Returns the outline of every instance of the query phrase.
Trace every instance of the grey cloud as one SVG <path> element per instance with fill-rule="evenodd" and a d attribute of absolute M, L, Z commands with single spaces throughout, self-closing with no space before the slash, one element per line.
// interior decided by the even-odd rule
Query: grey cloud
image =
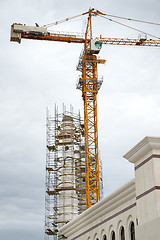
<path fill-rule="evenodd" d="M 45 110 L 48 105 L 52 111 L 56 102 L 61 109 L 63 101 L 67 106 L 71 103 L 76 111 L 80 108 L 83 115 L 83 106 L 80 92 L 75 87 L 79 73 L 75 69 L 82 46 L 74 44 L 53 43 L 23 40 L 21 45 L 9 42 L 10 26 L 14 21 L 32 25 L 37 22 L 41 25 L 52 22 L 87 11 L 89 7 L 94 7 L 106 13 L 152 21 L 159 22 L 159 1 L 129 1 L 125 0 L 115 1 L 55 1 L 48 0 L 34 1 L 14 1 L 8 0 L 0 2 L 2 13 L 0 17 L 2 25 L 0 60 L 1 67 L 0 88 L 0 125 L 1 131 L 0 150 L 0 180 L 1 184 L 0 191 L 0 239 L 27 240 L 34 240 L 43 239 L 44 231 L 45 155 Z M 104 185 L 104 193 L 107 195 L 130 179 L 134 177 L 133 165 L 124 160 L 122 156 L 132 147 L 146 135 L 160 136 L 159 124 L 160 120 L 160 101 L 159 92 L 160 86 L 159 75 L 159 48 L 150 48 L 103 46 L 100 56 L 107 60 L 106 65 L 99 67 L 99 75 L 104 75 L 104 81 L 98 97 L 99 145 L 103 165 Z M 138 34 L 102 19 L 95 18 L 94 25 L 94 34 L 101 34 L 106 37 L 124 37 L 133 38 L 138 36 Z M 82 28 L 81 20 L 57 26 L 56 29 L 80 32 Z M 156 27 L 142 25 L 139 27 L 160 37 L 160 29 Z M 138 24 L 133 25 L 138 28 Z"/>

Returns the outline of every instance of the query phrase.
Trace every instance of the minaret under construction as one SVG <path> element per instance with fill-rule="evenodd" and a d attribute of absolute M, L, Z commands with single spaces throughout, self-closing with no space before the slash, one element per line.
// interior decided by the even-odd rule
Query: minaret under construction
<path fill-rule="evenodd" d="M 64 115 L 60 126 L 60 130 L 57 139 L 59 145 L 62 145 L 62 157 L 60 162 L 59 179 L 60 180 L 59 185 L 61 190 L 59 193 L 59 201 L 58 205 L 59 209 L 58 218 L 58 228 L 59 228 L 74 218 L 78 213 L 78 196 L 76 192 L 76 184 L 75 165 L 74 146 L 74 142 L 76 134 L 76 127 L 73 120 L 73 117 L 68 115 Z M 77 133 L 77 138 L 79 138 L 79 133 Z"/>
<path fill-rule="evenodd" d="M 84 123 L 81 118 L 80 113 L 78 114 L 73 113 L 73 109 L 74 108 L 70 107 L 70 111 L 66 111 L 65 106 L 63 106 L 63 112 L 59 114 L 57 105 L 55 107 L 54 112 L 54 116 L 50 115 L 47 109 L 46 130 L 46 177 L 46 184 L 45 207 L 45 239 L 49 240 L 53 239 L 56 240 L 64 237 L 58 235 L 58 231 L 63 225 L 67 223 L 86 210 L 86 197 L 85 166 L 85 162 L 84 129 Z M 101 179 L 101 190 L 103 189 L 102 182 L 102 176 Z"/>

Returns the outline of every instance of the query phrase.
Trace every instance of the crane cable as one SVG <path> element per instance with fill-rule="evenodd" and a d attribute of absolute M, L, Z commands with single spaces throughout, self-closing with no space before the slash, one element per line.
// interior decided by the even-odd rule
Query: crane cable
<path fill-rule="evenodd" d="M 150 24 L 160 26 L 160 23 L 158 23 L 147 21 L 140 20 L 129 18 L 119 16 L 107 14 L 105 14 L 99 11 L 98 12 L 97 10 L 98 14 L 107 16 L 115 18 L 117 18 L 125 20 L 134 21 L 142 23 Z"/>
<path fill-rule="evenodd" d="M 67 21 L 81 16 L 88 14 L 90 12 L 86 12 L 72 17 L 66 18 L 62 20 L 57 21 L 49 24 L 44 25 L 41 27 L 49 27 L 54 26 Z"/>
<path fill-rule="evenodd" d="M 160 39 L 160 38 L 154 35 L 144 32 L 140 30 L 127 25 L 117 21 L 110 18 L 106 17 L 107 16 L 115 18 L 117 18 L 125 20 L 134 21 L 144 23 L 160 26 L 160 24 L 158 23 L 151 22 L 147 21 L 140 20 L 129 18 L 127 18 L 119 16 L 108 14 L 103 13 L 98 10 L 97 10 L 95 14 L 100 16 L 101 17 L 106 18 L 108 20 L 116 23 L 131 29 L 142 33 L 155 38 Z M 86 12 L 85 12 L 81 14 L 68 18 L 62 19 L 64 20 L 56 21 L 56 22 L 44 25 L 43 27 L 49 27 L 54 26 L 67 21 L 81 16 L 85 15 L 89 13 L 89 11 L 88 11 Z"/>
<path fill-rule="evenodd" d="M 145 32 L 140 30 L 127 25 L 122 23 L 109 18 L 103 15 L 99 15 L 99 16 L 104 18 L 108 20 L 116 23 L 131 29 L 142 33 L 144 34 L 148 34 L 147 35 L 155 38 L 160 39 L 160 38 L 156 36 Z"/>

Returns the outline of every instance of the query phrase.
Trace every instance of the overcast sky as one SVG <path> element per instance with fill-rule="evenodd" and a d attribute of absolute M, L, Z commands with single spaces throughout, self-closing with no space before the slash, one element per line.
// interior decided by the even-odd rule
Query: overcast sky
<path fill-rule="evenodd" d="M 80 91 L 75 89 L 79 73 L 75 69 L 82 48 L 82 44 L 74 44 L 28 40 L 22 40 L 21 44 L 10 42 L 10 26 L 13 22 L 34 25 L 36 21 L 41 25 L 46 24 L 87 11 L 91 6 L 105 13 L 156 22 L 160 23 L 160 0 L 110 0 L 106 1 L 84 0 L 79 1 L 75 0 L 0 0 L 0 8 L 1 35 L 0 40 L 1 45 L 0 56 L 0 127 L 1 131 L 0 148 L 0 230 L 0 239 L 11 240 L 39 240 L 44 238 L 45 154 L 45 121 L 46 107 L 49 107 L 52 114 L 55 102 L 61 108 L 63 101 L 68 107 L 71 103 L 76 113 L 80 109 L 83 115 L 83 104 Z M 133 165 L 127 162 L 122 156 L 143 138 L 147 136 L 160 136 L 160 68 L 159 64 L 160 48 L 144 47 L 112 46 L 104 45 L 99 56 L 107 60 L 105 66 L 99 66 L 99 75 L 104 75 L 104 81 L 98 96 L 99 149 L 103 165 L 104 187 L 104 195 L 107 195 L 134 177 Z M 103 19 L 96 17 L 94 21 L 94 36 L 119 37 L 137 38 L 139 33 L 127 29 Z M 83 32 L 86 18 L 82 18 L 54 27 L 55 31 Z M 132 25 L 147 32 L 160 37 L 160 27 L 135 23 Z"/>

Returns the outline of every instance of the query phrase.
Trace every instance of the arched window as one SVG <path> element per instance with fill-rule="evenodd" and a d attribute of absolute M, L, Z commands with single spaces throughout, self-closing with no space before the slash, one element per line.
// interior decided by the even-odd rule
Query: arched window
<path fill-rule="evenodd" d="M 115 240 L 115 232 L 113 230 L 111 233 L 111 240 Z"/>
<path fill-rule="evenodd" d="M 123 226 L 122 225 L 120 232 L 120 240 L 125 240 L 125 231 Z"/>
<path fill-rule="evenodd" d="M 135 240 L 135 226 L 133 220 L 130 224 L 130 238 L 131 240 Z"/>
<path fill-rule="evenodd" d="M 107 238 L 105 234 L 104 233 L 102 240 L 107 240 Z"/>

